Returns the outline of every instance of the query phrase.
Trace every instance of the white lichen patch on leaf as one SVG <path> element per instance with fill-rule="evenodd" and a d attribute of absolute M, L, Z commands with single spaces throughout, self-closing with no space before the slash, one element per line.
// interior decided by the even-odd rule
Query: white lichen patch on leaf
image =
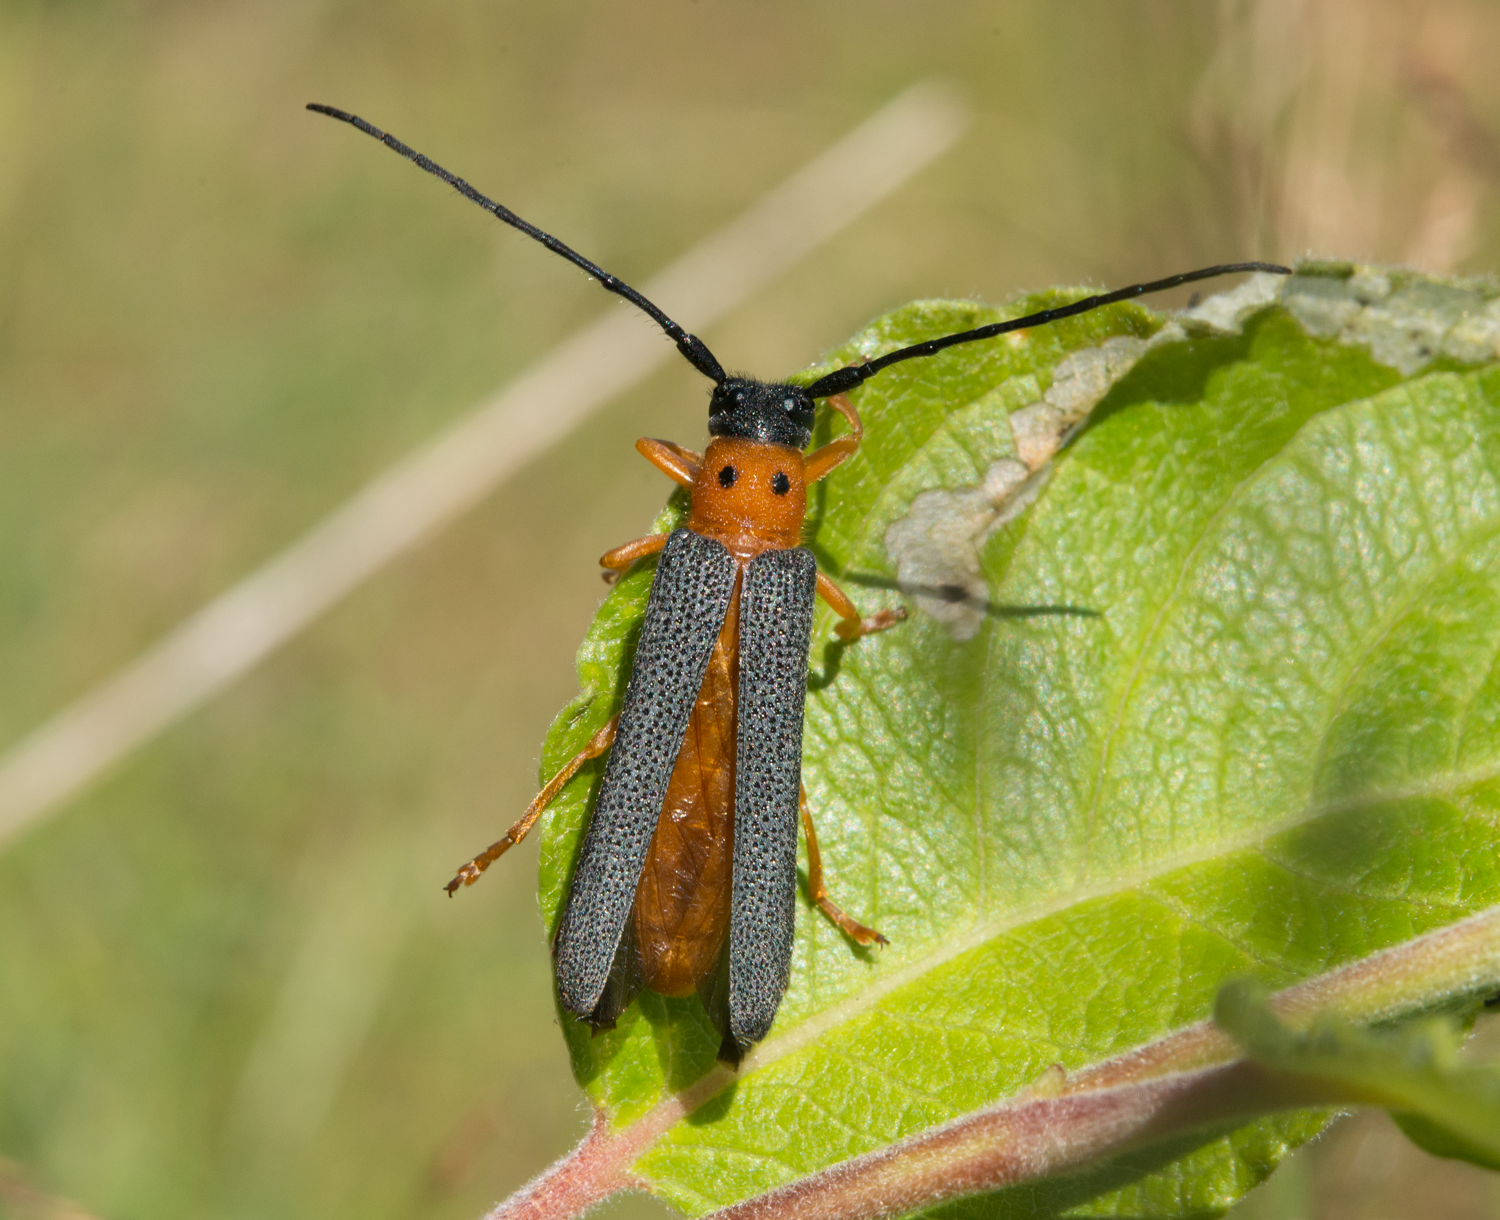
<path fill-rule="evenodd" d="M 1173 335 L 1197 333 L 1238 334 L 1249 317 L 1276 302 L 1286 277 L 1259 271 L 1231 290 L 1211 295 L 1197 304 L 1181 311 L 1174 318 L 1181 330 Z"/>
<path fill-rule="evenodd" d="M 1306 263 L 1281 287 L 1280 302 L 1311 335 L 1366 346 L 1374 359 L 1410 377 L 1441 357 L 1463 364 L 1480 364 L 1500 356 L 1500 286 L 1485 280 L 1440 280 L 1414 272 L 1343 264 Z"/>
<path fill-rule="evenodd" d="M 1052 383 L 1039 401 L 1013 412 L 1010 421 L 1018 455 L 1031 471 L 1036 471 L 1061 449 L 1114 384 L 1127 374 L 1148 348 L 1148 341 L 1130 336 L 1115 336 L 1099 346 L 1074 353 L 1059 362 L 1054 371 Z"/>
<path fill-rule="evenodd" d="M 1204 335 L 1241 334 L 1251 316 L 1280 303 L 1311 336 L 1364 346 L 1375 360 L 1411 377 L 1439 358 L 1475 365 L 1500 357 L 1500 286 L 1484 280 L 1439 280 L 1414 272 L 1341 263 L 1308 263 L 1290 278 L 1259 272 L 1229 291 L 1212 295 L 1177 314 L 1150 339 L 1116 335 L 1098 346 L 1072 353 L 1055 365 L 1050 386 L 1039 398 L 1011 412 L 1009 420 L 1016 456 L 992 463 L 978 485 L 918 494 L 906 515 L 888 527 L 884 542 L 901 587 L 923 612 L 947 625 L 954 640 L 972 639 L 982 625 L 990 591 L 981 573 L 980 552 L 986 540 L 1032 503 L 1044 484 L 1051 459 L 1084 427 L 1096 406 L 1147 350 Z"/>
<path fill-rule="evenodd" d="M 1008 457 L 990 465 L 980 486 L 951 491 L 931 490 L 916 496 L 906 516 L 889 526 L 885 536 L 886 551 L 897 567 L 897 578 L 904 592 L 929 616 L 948 625 L 954 640 L 973 639 L 983 622 L 990 589 L 980 573 L 979 552 L 984 539 L 1022 511 L 1035 499 L 1045 482 L 1047 466 L 1034 472 L 1020 461 Z"/>
<path fill-rule="evenodd" d="M 902 589 L 929 616 L 947 625 L 954 640 L 973 639 L 984 620 L 990 591 L 980 571 L 980 552 L 986 540 L 1030 505 L 1045 485 L 1052 459 L 1079 429 L 1099 402 L 1157 340 L 1117 335 L 1098 346 L 1070 354 L 1056 365 L 1050 387 L 1036 400 L 1010 413 L 1009 422 L 1016 456 L 991 463 L 978 486 L 921 492 L 904 517 L 888 526 L 884 543 Z"/>

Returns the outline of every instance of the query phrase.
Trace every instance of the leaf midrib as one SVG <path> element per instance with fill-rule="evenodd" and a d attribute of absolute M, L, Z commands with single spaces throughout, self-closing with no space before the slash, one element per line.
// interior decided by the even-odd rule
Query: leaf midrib
<path fill-rule="evenodd" d="M 1269 839 L 1329 817 L 1344 815 L 1396 801 L 1445 796 L 1500 777 L 1499 760 L 1474 770 L 1438 772 L 1417 784 L 1371 790 L 1322 805 L 1310 806 L 1287 818 L 1255 826 L 1238 835 L 1216 840 L 1210 847 L 1160 858 L 1151 866 L 1113 877 L 1111 884 L 1075 887 L 988 921 L 975 923 L 966 934 L 932 942 L 913 962 L 874 979 L 859 992 L 841 1000 L 786 1031 L 774 1033 L 749 1054 L 736 1080 L 744 1082 L 757 1072 L 819 1040 L 826 1032 L 874 1008 L 878 1000 L 915 982 L 957 958 L 1009 932 L 1081 904 L 1136 891 L 1171 874 L 1259 848 Z M 718 1093 L 693 1096 L 696 1107 Z"/>

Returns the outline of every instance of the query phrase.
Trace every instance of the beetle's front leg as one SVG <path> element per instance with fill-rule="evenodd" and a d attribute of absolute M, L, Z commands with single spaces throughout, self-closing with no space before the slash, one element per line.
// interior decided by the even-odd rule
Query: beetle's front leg
<path fill-rule="evenodd" d="M 851 642 L 863 636 L 889 628 L 906 619 L 907 615 L 904 606 L 882 611 L 863 619 L 850 599 L 831 579 L 819 570 L 817 574 L 817 593 L 841 618 L 835 629 L 840 639 Z"/>
<path fill-rule="evenodd" d="M 673 442 L 650 438 L 641 438 L 636 443 L 637 451 L 662 472 L 683 486 L 692 487 L 703 456 Z"/>
<path fill-rule="evenodd" d="M 607 570 L 601 574 L 606 583 L 613 583 L 621 573 L 637 560 L 658 553 L 664 549 L 670 534 L 655 534 L 640 538 L 606 552 L 599 560 L 600 566 Z"/>
<path fill-rule="evenodd" d="M 863 427 L 859 415 L 845 395 L 840 394 L 827 398 L 827 404 L 845 418 L 851 429 L 849 433 L 839 437 L 807 456 L 804 468 L 804 478 L 808 484 L 821 479 L 830 473 L 858 449 L 863 437 Z"/>
<path fill-rule="evenodd" d="M 661 471 L 680 484 L 691 487 L 702 459 L 701 455 L 672 442 L 642 437 L 636 444 L 637 450 Z M 602 575 L 606 583 L 613 583 L 626 568 L 639 559 L 658 553 L 664 548 L 669 534 L 655 534 L 638 539 L 606 552 L 600 559 L 600 565 L 607 570 Z"/>

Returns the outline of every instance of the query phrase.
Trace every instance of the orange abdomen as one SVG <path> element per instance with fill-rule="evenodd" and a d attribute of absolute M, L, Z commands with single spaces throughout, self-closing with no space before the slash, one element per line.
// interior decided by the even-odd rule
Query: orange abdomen
<path fill-rule="evenodd" d="M 693 710 L 638 885 L 633 915 L 642 983 L 651 990 L 667 996 L 691 996 L 713 974 L 728 930 L 732 871 L 735 776 L 739 587 L 738 582 Z"/>

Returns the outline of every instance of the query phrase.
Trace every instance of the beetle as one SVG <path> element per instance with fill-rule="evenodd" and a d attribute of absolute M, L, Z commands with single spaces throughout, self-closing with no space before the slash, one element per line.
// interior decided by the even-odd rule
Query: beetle
<path fill-rule="evenodd" d="M 829 897 L 801 774 L 802 728 L 815 597 L 820 597 L 838 614 L 837 635 L 848 642 L 895 625 L 906 616 L 900 608 L 864 617 L 801 544 L 809 485 L 825 477 L 859 449 L 864 427 L 846 393 L 895 363 L 1091 311 L 1107 304 L 1217 276 L 1249 270 L 1291 274 L 1288 268 L 1257 262 L 1218 265 L 1097 295 L 1027 316 L 931 339 L 829 373 L 807 386 L 728 375 L 708 347 L 634 289 L 397 139 L 349 112 L 314 103 L 310 109 L 355 126 L 575 265 L 653 318 L 692 366 L 712 381 L 706 450 L 701 454 L 663 440 L 641 439 L 635 447 L 655 467 L 691 491 L 691 513 L 682 528 L 637 539 L 604 554 L 599 563 L 613 575 L 650 556 L 659 557 L 621 710 L 544 786 L 506 835 L 462 867 L 446 888 L 453 894 L 526 836 L 548 805 L 588 760 L 609 756 L 551 946 L 561 1007 L 598 1030 L 608 1029 L 642 988 L 668 996 L 699 995 L 722 1039 L 719 1058 L 734 1066 L 769 1030 L 789 981 L 795 908 L 797 828 L 800 819 L 808 849 L 808 888 L 813 903 L 857 945 L 886 944 L 886 938 L 845 913 Z M 846 419 L 849 431 L 807 455 L 819 400 Z"/>

